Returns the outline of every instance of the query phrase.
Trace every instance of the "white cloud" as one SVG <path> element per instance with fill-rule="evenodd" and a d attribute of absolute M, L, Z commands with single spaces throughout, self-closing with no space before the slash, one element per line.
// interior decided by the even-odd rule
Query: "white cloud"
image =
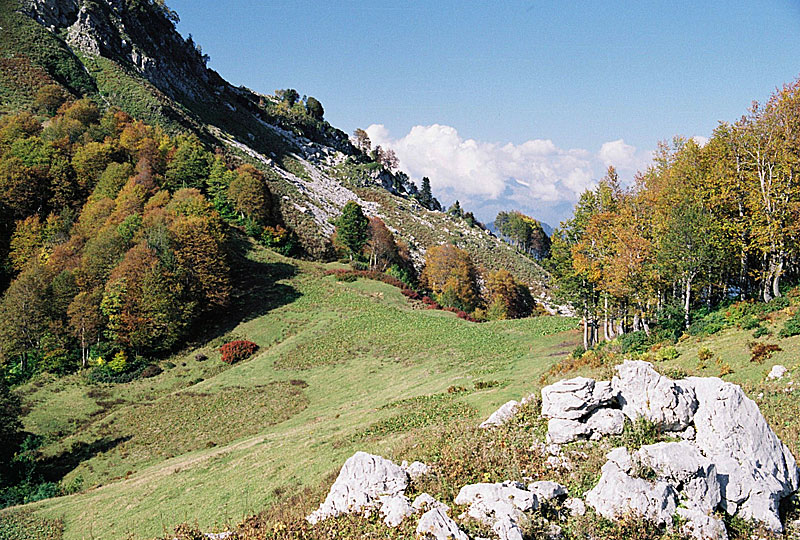
<path fill-rule="evenodd" d="M 636 154 L 636 148 L 625 143 L 623 139 L 616 140 L 604 143 L 598 153 L 598 157 L 606 167 L 611 165 L 621 169 L 626 169 L 635 166 Z"/>
<path fill-rule="evenodd" d="M 568 215 L 568 210 L 583 191 L 592 186 L 604 173 L 607 165 L 612 164 L 629 175 L 621 173 L 623 180 L 632 175 L 631 169 L 641 166 L 643 156 L 632 146 L 625 143 L 622 139 L 605 143 L 597 154 L 583 149 L 561 149 L 548 139 L 534 139 L 518 144 L 497 144 L 462 138 L 456 129 L 445 125 L 415 126 L 404 136 L 394 139 L 384 125 L 374 124 L 366 129 L 372 143 L 395 151 L 402 169 L 418 183 L 423 176 L 429 177 L 435 195 L 447 204 L 458 198 L 481 219 L 492 220 L 498 206 L 508 209 L 516 209 L 556 223 Z"/>
<path fill-rule="evenodd" d="M 703 147 L 708 143 L 710 139 L 708 137 L 697 135 L 694 136 L 690 138 L 698 145 L 698 146 Z"/>

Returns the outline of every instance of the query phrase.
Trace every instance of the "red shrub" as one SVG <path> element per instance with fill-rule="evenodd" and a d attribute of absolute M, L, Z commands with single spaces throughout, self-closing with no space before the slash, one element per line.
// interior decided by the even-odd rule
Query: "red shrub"
<path fill-rule="evenodd" d="M 237 340 L 225 344 L 219 349 L 222 356 L 222 361 L 231 364 L 246 359 L 258 350 L 258 345 L 250 341 L 242 340 Z"/>
<path fill-rule="evenodd" d="M 411 289 L 404 289 L 400 292 L 407 297 L 413 300 L 418 300 L 421 298 L 418 292 Z"/>

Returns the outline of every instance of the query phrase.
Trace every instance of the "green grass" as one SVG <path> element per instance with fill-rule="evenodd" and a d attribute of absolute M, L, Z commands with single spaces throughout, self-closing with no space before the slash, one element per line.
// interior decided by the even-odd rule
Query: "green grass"
<path fill-rule="evenodd" d="M 41 518 L 34 515 L 29 511 L 16 510 L 5 512 L 0 520 L 0 540 L 62 540 L 63 524 L 58 518 L 54 520 Z"/>
<path fill-rule="evenodd" d="M 477 324 L 458 319 L 454 314 L 421 309 L 387 284 L 365 280 L 343 283 L 322 275 L 326 266 L 287 259 L 254 246 L 246 259 L 237 263 L 246 273 L 267 275 L 276 282 L 260 286 L 256 275 L 248 293 L 237 299 L 232 321 L 221 321 L 203 341 L 168 360 L 174 366 L 155 377 L 126 384 L 90 385 L 81 374 L 59 380 L 45 375 L 19 389 L 30 412 L 24 418 L 26 429 L 46 436 L 45 454 L 52 468 L 66 471 L 66 482 L 82 482 L 84 492 L 27 505 L 39 517 L 64 520 L 64 539 L 95 538 L 153 537 L 183 521 L 198 524 L 205 530 L 232 525 L 270 505 L 284 491 L 318 485 L 358 449 L 389 455 L 401 452 L 426 432 L 452 422 L 472 425 L 506 401 L 528 394 L 550 365 L 574 349 L 579 337 L 573 320 L 548 317 Z M 261 347 L 256 355 L 231 367 L 221 362 L 217 347 L 233 337 L 252 340 Z M 194 357 L 199 351 L 209 357 L 203 362 Z M 503 381 L 486 387 L 475 382 Z"/>

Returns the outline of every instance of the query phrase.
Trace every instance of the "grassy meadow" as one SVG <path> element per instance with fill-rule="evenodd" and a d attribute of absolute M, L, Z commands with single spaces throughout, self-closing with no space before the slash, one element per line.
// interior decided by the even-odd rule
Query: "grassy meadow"
<path fill-rule="evenodd" d="M 64 539 L 154 537 L 186 520 L 207 530 L 224 529 L 269 506 L 281 495 L 321 483 L 357 449 L 392 455 L 413 444 L 414 437 L 429 428 L 461 421 L 473 424 L 504 402 L 534 391 L 548 368 L 575 348 L 579 338 L 575 320 L 549 317 L 476 324 L 459 319 L 452 313 L 422 309 L 421 303 L 410 302 L 394 287 L 365 279 L 349 283 L 323 275 L 328 266 L 288 259 L 254 246 L 238 265 L 253 281 L 250 292 L 237 299 L 230 320 L 211 322 L 213 331 L 162 364 L 162 374 L 124 384 L 89 384 L 81 374 L 59 379 L 43 375 L 19 389 L 26 407 L 25 428 L 46 438 L 43 452 L 51 478 L 78 490 L 75 494 L 26 505 L 23 518 L 14 508 L 3 514 L 25 524 L 37 518 L 46 527 L 62 522 Z M 234 338 L 249 339 L 260 345 L 259 353 L 232 367 L 221 362 L 218 346 Z"/>

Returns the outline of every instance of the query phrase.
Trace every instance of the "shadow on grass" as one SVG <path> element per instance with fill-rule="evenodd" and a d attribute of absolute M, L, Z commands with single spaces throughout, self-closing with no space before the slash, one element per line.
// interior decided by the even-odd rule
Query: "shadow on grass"
<path fill-rule="evenodd" d="M 74 469 L 84 461 L 88 460 L 101 453 L 106 452 L 131 439 L 131 436 L 123 436 L 125 437 L 111 438 L 105 437 L 94 441 L 90 443 L 80 442 L 73 445 L 70 450 L 66 451 L 54 456 L 41 460 L 37 465 L 37 470 L 45 481 L 54 482 L 61 480 L 64 476 Z"/>
<path fill-rule="evenodd" d="M 303 295 L 293 287 L 279 282 L 291 278 L 297 274 L 297 269 L 294 265 L 282 262 L 271 262 L 257 261 L 247 257 L 247 253 L 251 246 L 250 240 L 240 234 L 235 234 L 231 242 L 231 279 L 233 286 L 230 305 L 226 308 L 207 315 L 198 320 L 191 335 L 190 344 L 198 345 L 228 333 L 242 323 L 259 317 L 279 307 L 293 302 Z"/>

